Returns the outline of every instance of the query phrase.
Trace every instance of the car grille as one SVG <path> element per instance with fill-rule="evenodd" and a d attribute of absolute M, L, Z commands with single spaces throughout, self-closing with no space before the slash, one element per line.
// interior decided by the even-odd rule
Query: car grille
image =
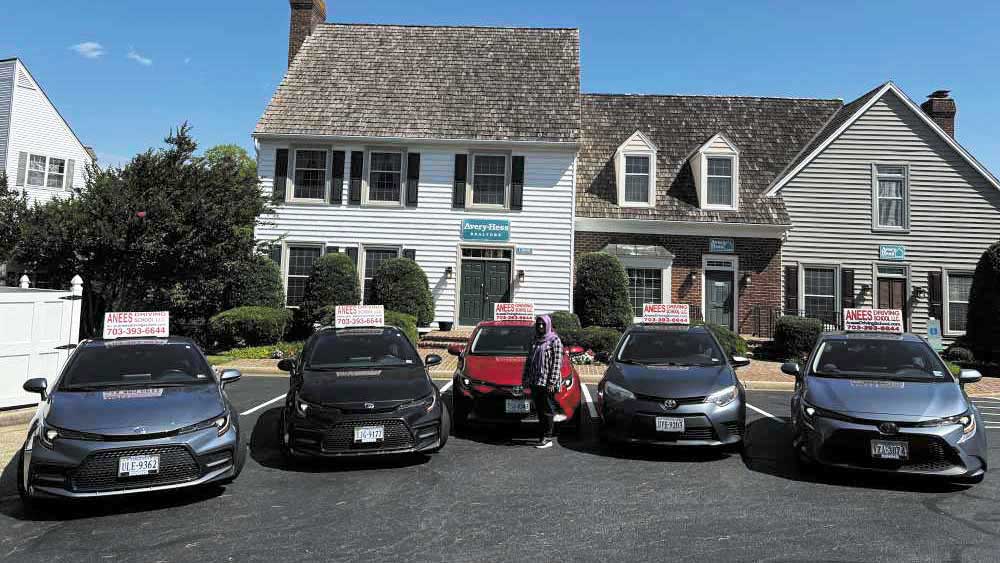
<path fill-rule="evenodd" d="M 963 466 L 949 446 L 938 437 L 915 435 L 885 436 L 873 431 L 840 430 L 834 433 L 823 445 L 821 456 L 833 463 L 841 463 L 864 468 L 895 469 L 922 472 L 939 472 Z M 895 439 L 906 440 L 909 445 L 909 459 L 903 461 L 875 459 L 871 457 L 870 444 L 871 439 Z"/>
<path fill-rule="evenodd" d="M 738 421 L 729 421 L 724 423 L 724 425 L 730 435 L 742 436 L 741 428 Z"/>
<path fill-rule="evenodd" d="M 340 422 L 325 431 L 322 441 L 322 449 L 326 452 L 353 451 L 367 449 L 385 450 L 413 448 L 413 438 L 405 423 L 399 419 L 381 419 L 377 417 L 360 417 L 353 420 Z M 384 426 L 384 441 L 372 444 L 354 444 L 354 429 L 362 426 Z"/>
<path fill-rule="evenodd" d="M 695 397 L 678 398 L 674 397 L 662 397 L 650 395 L 645 395 L 637 394 L 636 397 L 639 400 L 661 403 L 665 400 L 670 399 L 676 401 L 678 406 L 694 404 L 700 404 L 705 402 L 705 396 Z"/>
<path fill-rule="evenodd" d="M 72 489 L 77 492 L 98 492 L 174 484 L 194 480 L 200 477 L 201 473 L 200 467 L 187 448 L 180 446 L 150 446 L 102 451 L 89 455 L 79 467 L 71 472 L 69 481 Z M 118 478 L 119 457 L 137 455 L 160 455 L 159 473 L 152 475 Z"/>

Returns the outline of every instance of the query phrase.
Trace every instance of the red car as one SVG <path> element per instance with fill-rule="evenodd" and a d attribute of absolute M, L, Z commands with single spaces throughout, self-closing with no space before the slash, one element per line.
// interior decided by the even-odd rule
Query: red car
<path fill-rule="evenodd" d="M 454 398 L 453 427 L 460 431 L 468 422 L 505 423 L 537 422 L 530 389 L 522 387 L 522 375 L 525 362 L 535 336 L 534 322 L 528 321 L 485 321 L 478 324 L 465 344 L 456 344 L 449 347 L 448 352 L 459 357 L 459 365 L 454 378 Z M 562 384 L 555 397 L 559 410 L 555 418 L 556 422 L 576 432 L 580 430 L 581 418 L 578 414 L 581 404 L 581 380 L 564 347 L 562 366 Z"/>

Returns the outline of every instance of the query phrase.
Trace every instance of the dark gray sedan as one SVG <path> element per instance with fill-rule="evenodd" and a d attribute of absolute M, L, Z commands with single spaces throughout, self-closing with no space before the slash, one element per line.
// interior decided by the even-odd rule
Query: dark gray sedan
<path fill-rule="evenodd" d="M 79 498 L 127 494 L 230 482 L 238 476 L 245 462 L 245 448 L 241 446 L 239 418 L 223 391 L 223 385 L 241 377 L 234 369 L 216 375 L 195 343 L 182 337 L 155 339 L 96 340 L 81 342 L 50 389 L 44 378 L 28 380 L 24 390 L 41 394 L 42 400 L 31 424 L 19 463 L 18 490 L 27 504 L 34 499 Z"/>
<path fill-rule="evenodd" d="M 800 461 L 807 465 L 816 462 L 830 466 L 886 472 L 941 476 L 958 481 L 980 482 L 987 471 L 987 441 L 979 412 L 964 392 L 963 384 L 977 382 L 982 377 L 975 370 L 963 370 L 957 378 L 922 338 L 909 334 L 830 333 L 822 335 L 803 369 L 793 362 L 782 365 L 782 371 L 796 377 L 796 387 L 791 402 L 792 419 L 796 432 L 794 442 Z"/>
<path fill-rule="evenodd" d="M 617 442 L 691 446 L 740 446 L 745 426 L 745 392 L 735 373 L 735 368 L 750 364 L 744 357 L 728 357 L 711 331 L 703 326 L 633 325 L 624 333 L 612 356 L 600 358 L 608 362 L 608 368 L 598 387 L 598 409 L 602 422 L 600 437 L 605 441 Z"/>

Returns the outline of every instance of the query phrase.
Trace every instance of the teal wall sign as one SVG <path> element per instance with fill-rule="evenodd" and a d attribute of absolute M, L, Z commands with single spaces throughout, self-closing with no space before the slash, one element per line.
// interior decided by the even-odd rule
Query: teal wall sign
<path fill-rule="evenodd" d="M 462 219 L 462 240 L 469 241 L 508 241 L 510 238 L 510 225 L 509 220 L 503 219 Z"/>
<path fill-rule="evenodd" d="M 730 238 L 710 238 L 709 251 L 711 253 L 734 253 L 734 240 Z"/>
<path fill-rule="evenodd" d="M 901 245 L 885 244 L 881 244 L 879 250 L 879 259 L 887 261 L 901 261 L 905 260 L 905 246 Z"/>

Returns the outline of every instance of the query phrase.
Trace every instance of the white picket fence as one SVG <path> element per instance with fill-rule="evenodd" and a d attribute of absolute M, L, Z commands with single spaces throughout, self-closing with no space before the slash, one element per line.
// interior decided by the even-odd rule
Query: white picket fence
<path fill-rule="evenodd" d="M 22 276 L 20 288 L 0 287 L 0 408 L 31 405 L 38 403 L 38 396 L 23 391 L 22 386 L 27 379 L 44 376 L 52 385 L 73 347 L 78 343 L 83 282 L 80 276 L 73 277 L 70 291 L 32 289 L 28 277 Z"/>

